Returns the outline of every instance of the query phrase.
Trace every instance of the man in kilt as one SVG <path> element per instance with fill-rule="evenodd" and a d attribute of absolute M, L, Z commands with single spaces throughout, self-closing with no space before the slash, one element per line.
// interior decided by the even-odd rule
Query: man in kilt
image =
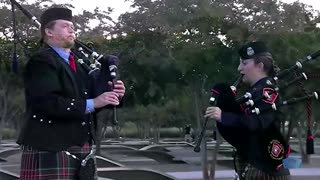
<path fill-rule="evenodd" d="M 280 132 L 280 120 L 281 116 L 278 112 L 271 109 L 259 114 L 250 113 L 251 109 L 240 108 L 239 104 L 235 100 L 231 89 L 229 88 L 223 92 L 218 92 L 221 94 L 231 94 L 228 102 L 219 102 L 213 107 L 208 107 L 204 116 L 216 120 L 218 129 L 225 140 L 235 147 L 237 151 L 234 158 L 235 169 L 240 180 L 290 180 L 290 171 L 283 166 L 282 160 L 288 156 L 290 149 Z M 271 86 L 267 84 L 267 80 L 275 75 L 277 69 L 274 63 L 273 57 L 262 42 L 250 42 L 242 47 L 239 51 L 240 58 L 240 63 L 238 70 L 242 76 L 242 82 L 247 84 L 251 87 L 246 91 L 252 93 L 252 100 L 258 99 L 254 105 L 260 109 L 266 109 L 274 103 L 279 102 L 279 93 L 273 91 Z M 270 96 L 259 100 L 267 91 Z M 225 107 L 239 107 L 229 110 Z M 212 90 L 217 92 L 217 89 Z M 220 101 L 224 99 L 221 97 Z"/>
<path fill-rule="evenodd" d="M 78 179 L 77 173 L 79 169 L 81 160 L 88 155 L 91 150 L 96 130 L 96 118 L 94 118 L 97 109 L 102 108 L 108 105 L 117 106 L 124 95 L 125 89 L 123 82 L 119 80 L 114 85 L 113 90 L 109 87 L 110 91 L 95 95 L 94 94 L 93 80 L 82 66 L 76 62 L 71 50 L 74 44 L 75 36 L 75 32 L 72 20 L 72 14 L 71 10 L 64 8 L 50 8 L 41 15 L 41 33 L 43 45 L 38 52 L 35 53 L 26 64 L 24 75 L 24 83 L 26 103 L 26 114 L 24 123 L 17 141 L 21 146 L 22 152 L 20 180 L 73 180 Z M 105 86 L 111 86 L 106 81 Z M 92 177 L 93 180 L 98 177 Z"/>

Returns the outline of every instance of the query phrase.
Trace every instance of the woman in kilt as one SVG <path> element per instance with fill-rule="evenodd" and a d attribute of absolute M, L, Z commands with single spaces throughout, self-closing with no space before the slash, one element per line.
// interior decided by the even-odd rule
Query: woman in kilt
<path fill-rule="evenodd" d="M 251 111 L 245 111 L 246 113 L 239 113 L 239 105 L 234 99 L 229 102 L 221 102 L 216 106 L 207 108 L 205 116 L 216 121 L 219 131 L 226 141 L 235 147 L 237 151 L 235 156 L 234 163 L 239 179 L 244 180 L 290 180 L 290 171 L 283 166 L 282 160 L 288 156 L 290 149 L 280 132 L 280 113 L 271 110 L 260 114 L 247 113 Z M 240 58 L 241 58 L 238 70 L 242 76 L 242 82 L 248 84 L 250 87 L 247 92 L 252 92 L 252 99 L 257 99 L 267 92 L 271 94 L 269 98 L 263 98 L 255 102 L 255 107 L 262 109 L 267 109 L 274 103 L 279 102 L 279 94 L 272 91 L 267 82 L 269 78 L 274 76 L 276 69 L 273 58 L 271 54 L 263 43 L 254 41 L 243 46 L 239 51 Z M 223 109 L 223 103 L 229 105 L 234 104 L 238 109 L 234 111 L 228 111 Z M 231 89 L 228 93 L 233 95 Z"/>

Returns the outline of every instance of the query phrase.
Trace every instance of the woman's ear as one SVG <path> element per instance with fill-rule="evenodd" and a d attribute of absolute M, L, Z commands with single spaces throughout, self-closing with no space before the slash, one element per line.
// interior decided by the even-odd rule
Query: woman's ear
<path fill-rule="evenodd" d="M 257 64 L 260 70 L 261 69 L 263 72 L 264 70 L 264 64 L 261 62 Z"/>

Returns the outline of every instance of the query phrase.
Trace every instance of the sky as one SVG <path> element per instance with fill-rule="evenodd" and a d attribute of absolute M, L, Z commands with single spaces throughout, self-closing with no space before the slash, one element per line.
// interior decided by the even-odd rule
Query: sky
<path fill-rule="evenodd" d="M 311 5 L 312 5 L 314 9 L 320 10 L 320 7 L 319 0 L 300 0 L 298 1 L 306 4 Z M 280 0 L 283 2 L 288 3 L 292 3 L 296 1 L 297 0 Z"/>
<path fill-rule="evenodd" d="M 125 2 L 125 0 L 52 0 L 55 2 L 60 4 L 65 3 L 69 3 L 75 6 L 76 11 L 80 11 L 87 10 L 92 11 L 95 7 L 99 7 L 101 10 L 105 10 L 109 7 L 113 8 L 114 10 L 113 14 L 111 16 L 115 21 L 119 15 L 127 11 L 130 11 L 130 2 Z M 314 9 L 320 10 L 320 5 L 319 0 L 299 0 L 299 1 L 309 5 L 313 5 Z M 292 3 L 296 1 L 297 0 L 280 0 L 287 3 Z M 33 0 L 28 0 L 31 1 Z"/>
<path fill-rule="evenodd" d="M 61 4 L 65 3 L 69 3 L 73 5 L 75 7 L 76 11 L 81 11 L 86 10 L 91 11 L 98 7 L 101 9 L 99 10 L 107 10 L 109 6 L 110 7 L 113 8 L 113 13 L 111 16 L 115 21 L 119 15 L 127 11 L 130 11 L 130 7 L 131 3 L 129 2 L 125 2 L 125 0 L 52 0 L 55 2 Z"/>

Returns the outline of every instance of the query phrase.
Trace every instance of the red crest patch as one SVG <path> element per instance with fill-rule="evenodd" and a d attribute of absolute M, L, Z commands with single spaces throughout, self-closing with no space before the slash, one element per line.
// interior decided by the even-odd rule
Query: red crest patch
<path fill-rule="evenodd" d="M 284 154 L 284 150 L 283 146 L 280 142 L 276 140 L 272 140 L 269 145 L 269 152 L 272 159 L 277 159 L 275 160 L 282 159 Z"/>
<path fill-rule="evenodd" d="M 265 102 L 270 104 L 274 104 L 274 103 L 279 95 L 279 93 L 277 92 L 275 92 L 275 90 L 271 88 L 263 88 L 262 95 L 263 97 L 266 93 L 267 94 L 271 97 L 267 98 L 266 96 L 263 100 Z"/>

